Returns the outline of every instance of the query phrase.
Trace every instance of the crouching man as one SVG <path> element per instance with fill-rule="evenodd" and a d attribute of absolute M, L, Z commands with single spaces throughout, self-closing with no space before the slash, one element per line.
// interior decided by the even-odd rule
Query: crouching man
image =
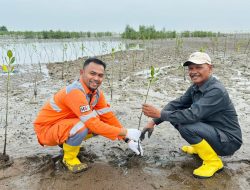
<path fill-rule="evenodd" d="M 193 176 L 200 178 L 208 178 L 212 176 L 217 172 L 223 170 L 223 163 L 218 155 L 222 156 L 231 155 L 242 146 L 242 135 L 238 120 L 236 111 L 227 91 L 223 85 L 214 77 L 212 75 L 213 66 L 210 58 L 206 53 L 200 52 L 195 52 L 189 56 L 189 59 L 182 65 L 188 67 L 188 73 L 193 83 L 182 96 L 168 103 L 161 111 L 153 106 L 152 105 L 144 104 L 142 110 L 146 116 L 153 118 L 142 131 L 141 139 L 144 139 L 146 132 L 149 136 L 153 133 L 154 126 L 159 124 L 164 121 L 168 121 L 178 130 L 181 135 L 190 145 L 181 147 L 183 151 L 189 154 L 197 154 L 203 161 L 203 165 L 193 171 Z"/>
<path fill-rule="evenodd" d="M 112 140 L 123 140 L 128 143 L 129 148 L 134 151 L 137 155 L 141 154 L 142 156 L 143 151 L 141 147 L 138 143 L 141 132 L 136 129 L 127 129 L 122 126 L 110 108 L 105 99 L 103 92 L 98 88 L 102 83 L 105 73 L 106 64 L 102 61 L 96 58 L 89 58 L 84 62 L 83 67 L 80 71 L 80 79 L 60 90 L 52 96 L 42 108 L 34 122 L 34 127 L 38 140 L 41 145 L 53 146 L 62 145 L 63 149 L 63 163 L 72 172 L 77 173 L 87 169 L 87 163 L 81 163 L 77 156 L 79 152 L 82 141 L 90 137 L 94 134 L 103 136 Z"/>

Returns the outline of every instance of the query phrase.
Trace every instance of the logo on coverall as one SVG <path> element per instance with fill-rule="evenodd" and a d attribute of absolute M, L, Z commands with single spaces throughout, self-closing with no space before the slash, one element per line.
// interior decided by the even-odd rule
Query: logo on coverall
<path fill-rule="evenodd" d="M 84 106 L 80 106 L 80 112 L 83 112 L 81 113 L 86 112 L 90 110 L 90 106 L 88 105 Z"/>

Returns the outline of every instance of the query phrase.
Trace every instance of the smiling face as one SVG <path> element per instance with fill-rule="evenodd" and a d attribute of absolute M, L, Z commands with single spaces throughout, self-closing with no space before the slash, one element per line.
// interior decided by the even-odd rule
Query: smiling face
<path fill-rule="evenodd" d="M 103 65 L 97 64 L 93 62 L 90 62 L 85 68 L 80 70 L 80 74 L 83 81 L 90 90 L 93 91 L 97 89 L 101 84 L 104 78 L 104 70 L 105 72 Z"/>
<path fill-rule="evenodd" d="M 188 73 L 193 83 L 199 86 L 200 86 L 206 82 L 208 80 L 212 73 L 212 65 L 206 64 L 190 64 L 188 67 Z"/>

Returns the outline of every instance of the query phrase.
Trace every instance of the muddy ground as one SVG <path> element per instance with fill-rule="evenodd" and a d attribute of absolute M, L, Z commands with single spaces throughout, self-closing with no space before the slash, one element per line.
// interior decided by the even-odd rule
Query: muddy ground
<path fill-rule="evenodd" d="M 73 80 L 77 79 L 83 58 L 71 62 L 42 64 L 41 69 L 36 65 L 16 65 L 16 72 L 11 79 L 11 89 L 9 101 L 9 117 L 7 148 L 7 153 L 11 159 L 7 163 L 0 159 L 0 189 L 78 189 L 167 189 L 250 189 L 250 130 L 249 126 L 250 120 L 250 76 L 249 55 L 246 44 L 239 49 L 234 47 L 235 41 L 228 39 L 226 49 L 224 45 L 225 39 L 221 38 L 218 47 L 213 45 L 210 39 L 185 39 L 180 52 L 175 51 L 175 40 L 164 40 L 145 42 L 140 42 L 142 49 L 121 52 L 117 52 L 114 59 L 111 55 L 100 56 L 108 64 L 107 77 L 102 87 L 112 108 L 123 125 L 128 128 L 137 128 L 142 104 L 145 98 L 149 65 L 153 65 L 159 69 L 158 76 L 159 80 L 151 86 L 147 102 L 162 108 L 169 101 L 181 95 L 191 83 L 180 65 L 186 60 L 189 54 L 203 47 L 211 56 L 215 66 L 213 74 L 222 81 L 228 90 L 237 110 L 243 134 L 244 145 L 232 156 L 222 158 L 226 168 L 212 178 L 204 180 L 195 179 L 192 175 L 192 171 L 201 164 L 201 160 L 197 157 L 184 154 L 180 150 L 180 146 L 187 144 L 169 123 L 165 122 L 157 126 L 152 137 L 143 141 L 144 157 L 139 157 L 134 155 L 124 142 L 111 141 L 102 137 L 96 137 L 82 143 L 80 159 L 88 163 L 90 167 L 88 171 L 78 174 L 72 174 L 65 170 L 60 161 L 55 157 L 60 151 L 60 147 L 41 147 L 38 143 L 34 132 L 32 123 L 41 107 L 52 94 Z M 0 111 L 1 115 L 0 142 L 0 150 L 3 150 L 5 117 L 5 76 L 1 73 Z M 148 118 L 143 116 L 141 128 L 147 123 Z M 111 100 L 110 85 L 113 91 Z M 37 96 L 34 96 L 34 90 L 37 90 Z M 62 80 L 62 67 L 64 71 Z"/>

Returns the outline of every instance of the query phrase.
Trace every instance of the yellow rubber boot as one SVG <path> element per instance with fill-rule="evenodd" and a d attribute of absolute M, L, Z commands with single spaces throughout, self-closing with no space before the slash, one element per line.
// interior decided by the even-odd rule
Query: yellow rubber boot
<path fill-rule="evenodd" d="M 63 163 L 70 171 L 74 173 L 78 173 L 87 169 L 88 168 L 87 164 L 83 163 L 81 163 L 77 156 L 80 150 L 80 146 L 72 146 L 65 143 L 63 145 L 64 156 L 63 157 Z"/>
<path fill-rule="evenodd" d="M 195 149 L 197 152 L 199 156 L 203 161 L 203 165 L 193 171 L 193 175 L 198 178 L 207 178 L 211 177 L 217 172 L 221 171 L 223 168 L 223 164 L 221 160 L 213 149 L 208 143 L 204 138 L 200 143 L 193 145 L 192 145 Z"/>
<path fill-rule="evenodd" d="M 94 136 L 93 133 L 90 133 L 89 135 L 88 133 L 84 139 L 85 140 L 87 140 L 93 137 Z"/>
<path fill-rule="evenodd" d="M 193 146 L 192 145 L 190 146 L 182 146 L 182 148 L 181 148 L 183 152 L 190 154 L 197 154 L 197 152 Z"/>

